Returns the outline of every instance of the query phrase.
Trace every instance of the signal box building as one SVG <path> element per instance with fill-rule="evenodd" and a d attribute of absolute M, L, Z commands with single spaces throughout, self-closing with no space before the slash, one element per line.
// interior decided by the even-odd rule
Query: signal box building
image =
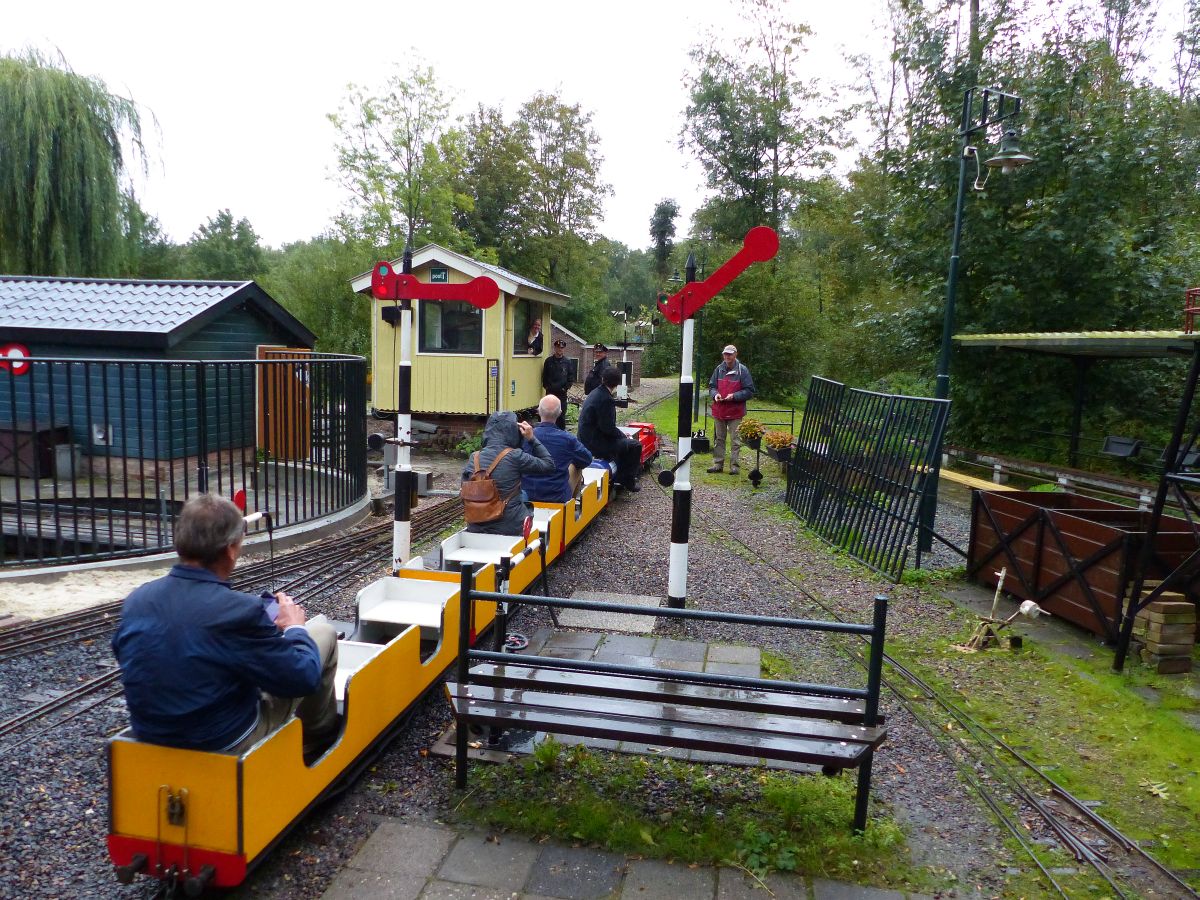
<path fill-rule="evenodd" d="M 429 244 L 413 253 L 412 273 L 423 283 L 466 283 L 481 275 L 494 279 L 502 295 L 493 307 L 482 310 L 463 302 L 413 300 L 412 373 L 412 407 L 414 414 L 429 416 L 484 416 L 498 410 L 523 410 L 536 406 L 542 395 L 541 372 L 546 356 L 552 352 L 552 309 L 567 306 L 570 297 L 501 267 L 480 262 L 435 244 Z M 372 304 L 372 406 L 379 415 L 396 412 L 400 330 L 398 316 L 383 307 L 397 307 L 399 302 L 374 300 L 370 292 L 370 271 L 352 281 L 354 291 L 366 295 Z M 532 353 L 528 340 L 533 322 L 541 322 L 541 347 Z M 399 272 L 402 260 L 391 261 Z"/>

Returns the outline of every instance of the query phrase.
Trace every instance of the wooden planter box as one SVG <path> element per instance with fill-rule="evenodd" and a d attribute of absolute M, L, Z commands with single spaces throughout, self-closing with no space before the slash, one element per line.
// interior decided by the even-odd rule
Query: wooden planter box
<path fill-rule="evenodd" d="M 1151 513 L 1071 493 L 975 491 L 972 497 L 972 522 L 966 573 L 981 584 L 995 587 L 999 570 L 1006 566 L 1005 592 L 1020 600 L 1034 600 L 1045 610 L 1115 642 L 1125 604 L 1146 535 Z M 1145 578 L 1161 580 L 1197 549 L 1197 539 L 1187 520 L 1163 516 L 1155 542 L 1155 557 Z M 1195 603 L 1200 599 L 1194 589 L 1187 593 Z"/>

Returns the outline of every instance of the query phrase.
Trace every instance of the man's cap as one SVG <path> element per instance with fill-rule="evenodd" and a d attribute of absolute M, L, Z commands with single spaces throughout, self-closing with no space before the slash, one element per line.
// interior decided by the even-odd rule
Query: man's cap
<path fill-rule="evenodd" d="M 558 339 L 553 342 L 553 346 L 558 347 L 567 347 L 567 342 L 562 339 Z"/>
<path fill-rule="evenodd" d="M 607 347 L 603 343 L 597 342 L 594 346 L 593 350 L 607 352 Z"/>
<path fill-rule="evenodd" d="M 722 352 L 724 354 L 732 354 L 736 355 L 737 349 L 734 345 L 730 344 L 731 345 L 726 345 Z"/>

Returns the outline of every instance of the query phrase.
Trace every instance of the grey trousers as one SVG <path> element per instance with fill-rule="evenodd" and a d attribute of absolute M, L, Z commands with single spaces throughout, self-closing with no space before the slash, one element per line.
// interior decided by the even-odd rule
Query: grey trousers
<path fill-rule="evenodd" d="M 731 471 L 737 469 L 739 462 L 739 453 L 741 445 L 741 440 L 738 430 L 741 419 L 729 420 L 714 419 L 714 435 L 712 451 L 714 466 L 722 466 L 724 461 L 726 436 L 728 432 L 730 443 L 730 465 Z"/>
<path fill-rule="evenodd" d="M 336 735 L 340 722 L 337 712 L 334 682 L 337 669 L 338 647 L 336 630 L 322 618 L 306 622 L 305 628 L 318 647 L 322 665 L 321 683 L 315 693 L 299 698 L 284 698 L 262 693 L 259 718 L 256 728 L 237 745 L 224 752 L 241 754 L 268 735 L 282 726 L 294 715 L 302 721 L 304 750 L 306 756 L 328 744 Z"/>

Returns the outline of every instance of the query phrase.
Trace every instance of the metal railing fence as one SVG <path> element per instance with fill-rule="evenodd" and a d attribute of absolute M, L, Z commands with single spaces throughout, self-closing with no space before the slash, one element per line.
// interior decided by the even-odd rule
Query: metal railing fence
<path fill-rule="evenodd" d="M 844 384 L 813 376 L 788 476 L 787 500 L 789 507 L 823 538 L 883 574 L 899 581 L 916 528 L 922 497 L 937 474 L 936 456 L 949 412 L 949 401 L 893 395 L 846 388 Z"/>
<path fill-rule="evenodd" d="M 174 516 L 191 495 L 207 491 L 228 497 L 243 491 L 247 510 L 270 512 L 276 528 L 326 516 L 359 500 L 366 492 L 366 364 L 363 358 L 270 349 L 264 359 L 223 361 L 148 359 L 37 358 L 24 360 L 19 372 L 0 370 L 0 566 L 27 566 L 137 556 L 172 548 Z"/>

